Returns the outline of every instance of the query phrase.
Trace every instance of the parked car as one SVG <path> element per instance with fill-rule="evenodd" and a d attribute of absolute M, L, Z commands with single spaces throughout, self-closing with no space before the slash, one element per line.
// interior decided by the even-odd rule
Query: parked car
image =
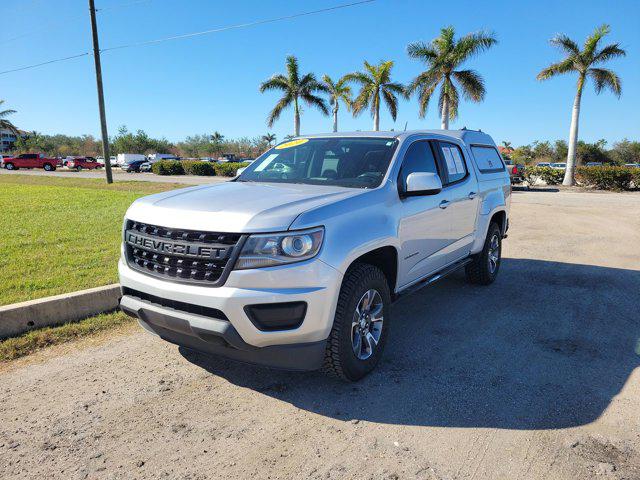
<path fill-rule="evenodd" d="M 3 158 L 1 164 L 2 167 L 8 170 L 16 170 L 20 168 L 32 169 L 33 168 L 41 168 L 47 171 L 55 171 L 58 163 L 56 159 L 47 157 L 43 154 L 33 153 L 26 153 L 16 156 Z"/>
<path fill-rule="evenodd" d="M 141 170 L 141 166 L 146 163 L 149 163 L 146 159 L 144 160 L 132 160 L 128 162 L 121 165 L 121 169 L 129 173 L 138 172 L 142 171 Z"/>
<path fill-rule="evenodd" d="M 629 163 L 625 164 L 625 167 L 638 168 L 640 168 L 640 163 Z"/>
<path fill-rule="evenodd" d="M 151 162 L 162 160 L 179 160 L 177 159 L 179 158 L 172 154 L 168 154 L 154 153 L 155 154 L 151 154 L 148 156 L 148 160 L 153 161 Z"/>
<path fill-rule="evenodd" d="M 148 162 L 148 161 L 140 164 L 139 168 L 139 172 L 150 172 L 152 168 L 152 163 L 154 162 Z"/>
<path fill-rule="evenodd" d="M 504 162 L 506 166 L 509 173 L 510 179 L 512 184 L 519 183 L 523 183 L 524 173 L 524 169 L 525 169 L 524 165 L 518 165 L 514 164 L 512 160 L 505 159 Z"/>
<path fill-rule="evenodd" d="M 232 153 L 223 153 L 222 155 L 218 157 L 217 161 L 222 163 L 227 162 L 236 162 L 236 155 Z"/>
<path fill-rule="evenodd" d="M 97 162 L 103 165 L 105 164 L 104 158 L 103 156 L 99 156 L 95 158 Z M 110 163 L 111 165 L 115 165 L 117 164 L 117 160 L 116 156 L 110 156 Z"/>
<path fill-rule="evenodd" d="M 429 130 L 409 132 L 361 132 L 310 136 L 279 144 L 258 158 L 234 181 L 156 194 L 136 200 L 125 214 L 119 276 L 123 294 L 120 305 L 124 312 L 139 319 L 142 326 L 166 340 L 196 350 L 223 355 L 238 360 L 298 370 L 321 369 L 354 382 L 375 368 L 387 343 L 392 301 L 463 267 L 470 282 L 485 285 L 493 283 L 501 266 L 501 243 L 507 231 L 511 190 L 509 176 L 491 136 L 481 132 Z M 452 284 L 451 306 L 464 299 Z"/>
<path fill-rule="evenodd" d="M 116 164 L 119 165 L 123 166 L 121 165 L 127 164 L 132 161 L 136 161 L 140 160 L 142 161 L 146 161 L 147 159 L 144 155 L 140 154 L 121 153 L 117 155 Z"/>
<path fill-rule="evenodd" d="M 587 162 L 585 165 L 585 166 L 590 167 L 598 166 L 602 166 L 604 164 L 601 162 Z"/>
<path fill-rule="evenodd" d="M 90 170 L 102 168 L 104 166 L 98 162 L 95 158 L 91 157 L 74 157 L 67 161 L 66 164 L 67 168 L 72 169 L 79 171 L 86 169 Z"/>
<path fill-rule="evenodd" d="M 551 163 L 547 162 L 540 162 L 535 165 L 538 167 L 550 167 L 551 165 Z"/>
<path fill-rule="evenodd" d="M 562 162 L 564 163 L 551 163 L 550 167 L 554 169 L 565 170 L 566 170 L 566 163 Z"/>

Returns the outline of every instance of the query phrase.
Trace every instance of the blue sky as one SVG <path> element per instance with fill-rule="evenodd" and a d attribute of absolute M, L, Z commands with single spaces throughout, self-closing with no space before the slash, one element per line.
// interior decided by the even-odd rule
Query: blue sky
<path fill-rule="evenodd" d="M 362 61 L 395 60 L 394 79 L 405 83 L 421 71 L 422 66 L 405 55 L 408 42 L 435 38 L 442 26 L 453 25 L 459 35 L 483 29 L 496 32 L 500 44 L 465 64 L 483 74 L 488 92 L 483 104 L 462 103 L 454 128 L 481 128 L 499 141 L 508 140 L 516 144 L 567 137 L 576 77 L 567 76 L 542 83 L 535 81 L 536 73 L 561 55 L 547 41 L 560 31 L 581 42 L 599 23 L 610 23 L 613 32 L 606 40 L 620 42 L 629 55 L 609 64 L 623 79 L 623 97 L 619 100 L 607 91 L 597 96 L 589 84 L 583 97 L 580 136 L 583 140 L 640 138 L 640 4 L 639 0 L 560 2 L 555 1 L 513 2 L 378 0 L 373 3 L 297 19 L 142 47 L 105 52 L 102 57 L 109 132 L 114 135 L 120 124 L 177 142 L 187 135 L 218 130 L 228 137 L 257 136 L 272 130 L 280 138 L 293 130 L 293 114 L 287 110 L 271 130 L 266 125 L 266 116 L 278 98 L 276 93 L 259 94 L 259 82 L 284 69 L 285 55 L 298 55 L 302 71 L 338 76 L 361 68 Z M 102 48 L 308 11 L 349 2 L 345 0 L 318 1 L 252 0 L 225 1 L 221 0 L 96 0 L 96 7 L 113 7 L 97 14 Z M 19 127 L 44 133 L 99 134 L 99 127 L 92 56 L 0 76 L 0 96 L 8 107 L 19 111 L 11 118 Z M 3 0 L 0 4 L 0 71 L 88 51 L 92 48 L 86 0 Z M 396 123 L 383 111 L 380 129 L 427 128 L 440 128 L 436 109 L 430 108 L 425 119 L 418 119 L 416 100 L 402 101 Z M 331 119 L 312 109 L 304 109 L 301 133 L 330 131 Z M 343 108 L 340 118 L 340 130 L 371 129 L 372 121 L 366 112 L 354 120 Z"/>

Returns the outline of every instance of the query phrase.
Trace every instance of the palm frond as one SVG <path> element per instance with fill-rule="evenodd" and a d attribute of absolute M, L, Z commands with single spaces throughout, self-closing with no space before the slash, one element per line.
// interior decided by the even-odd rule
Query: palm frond
<path fill-rule="evenodd" d="M 393 120 L 395 121 L 397 117 L 398 103 L 398 99 L 393 92 L 388 89 L 385 86 L 382 90 L 382 96 L 387 107 Z"/>
<path fill-rule="evenodd" d="M 434 47 L 430 44 L 422 42 L 414 42 L 407 45 L 407 53 L 410 58 L 421 60 L 428 64 L 430 63 L 438 57 L 438 53 Z"/>
<path fill-rule="evenodd" d="M 358 95 L 352 104 L 354 117 L 360 115 L 369 105 L 372 99 L 373 93 L 371 85 L 368 85 L 363 87 Z"/>
<path fill-rule="evenodd" d="M 480 31 L 482 32 L 471 33 L 459 39 L 455 45 L 452 52 L 455 63 L 459 64 L 498 43 L 493 33 Z"/>
<path fill-rule="evenodd" d="M 286 59 L 286 63 L 287 75 L 289 82 L 293 85 L 297 85 L 299 82 L 299 70 L 298 61 L 296 57 L 292 55 L 288 55 Z"/>
<path fill-rule="evenodd" d="M 326 101 L 322 98 L 307 92 L 301 94 L 301 97 L 308 105 L 317 107 L 324 115 L 329 115 L 329 110 L 326 104 Z"/>
<path fill-rule="evenodd" d="M 259 88 L 261 93 L 263 93 L 266 91 L 273 90 L 288 91 L 289 87 L 288 79 L 281 74 L 275 74 L 269 79 L 261 83 Z"/>
<path fill-rule="evenodd" d="M 621 80 L 612 70 L 599 68 L 591 68 L 586 72 L 593 80 L 596 93 L 599 94 L 603 89 L 607 88 L 613 92 L 616 96 L 621 97 Z"/>
<path fill-rule="evenodd" d="M 540 72 L 538 74 L 536 78 L 540 81 L 546 80 L 555 76 L 561 74 L 577 70 L 574 57 L 570 55 L 570 57 L 562 61 L 553 64 L 547 67 Z"/>
<path fill-rule="evenodd" d="M 287 94 L 280 99 L 268 116 L 267 123 L 269 127 L 272 127 L 274 123 L 278 120 L 283 110 L 291 104 L 294 98 L 291 95 Z"/>
<path fill-rule="evenodd" d="M 603 24 L 595 29 L 595 31 L 585 40 L 584 47 L 584 55 L 588 58 L 592 58 L 596 50 L 598 44 L 603 37 L 610 33 L 610 28 L 608 24 Z"/>
<path fill-rule="evenodd" d="M 367 85 L 371 82 L 371 78 L 363 72 L 354 72 L 348 74 L 344 76 L 345 81 L 349 82 L 353 82 L 363 86 Z"/>
<path fill-rule="evenodd" d="M 594 55 L 592 62 L 592 64 L 602 63 L 614 58 L 626 56 L 626 51 L 620 47 L 618 42 L 614 44 L 610 44 L 606 46 Z"/>
<path fill-rule="evenodd" d="M 578 45 L 565 34 L 558 34 L 550 40 L 551 44 L 560 48 L 570 55 L 580 55 L 580 49 Z"/>
<path fill-rule="evenodd" d="M 462 70 L 453 72 L 453 78 L 461 85 L 463 96 L 467 99 L 476 102 L 481 102 L 484 98 L 486 91 L 483 78 L 474 70 Z"/>

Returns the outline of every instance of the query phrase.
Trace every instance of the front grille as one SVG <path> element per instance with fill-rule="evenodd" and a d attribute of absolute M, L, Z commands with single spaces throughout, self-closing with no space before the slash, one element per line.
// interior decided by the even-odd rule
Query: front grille
<path fill-rule="evenodd" d="M 240 234 L 209 232 L 168 228 L 129 220 L 126 225 L 124 239 L 127 263 L 132 268 L 150 275 L 183 283 L 192 283 L 209 286 L 218 286 L 222 284 L 231 269 L 244 240 L 244 236 Z"/>

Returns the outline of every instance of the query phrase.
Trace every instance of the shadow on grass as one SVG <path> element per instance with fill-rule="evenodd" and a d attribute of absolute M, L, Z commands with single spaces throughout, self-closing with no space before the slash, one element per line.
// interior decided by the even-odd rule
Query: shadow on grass
<path fill-rule="evenodd" d="M 457 273 L 439 283 L 405 298 L 393 306 L 393 330 L 383 358 L 376 371 L 358 383 L 349 384 L 315 373 L 296 373 L 271 370 L 204 355 L 183 348 L 179 351 L 189 361 L 233 383 L 327 417 L 406 425 L 519 429 L 552 429 L 579 426 L 595 421 L 620 391 L 634 368 L 640 365 L 638 346 L 640 323 L 637 306 L 640 278 L 640 271 L 533 260 L 505 258 L 498 280 L 488 288 L 466 284 L 463 273 Z"/>

